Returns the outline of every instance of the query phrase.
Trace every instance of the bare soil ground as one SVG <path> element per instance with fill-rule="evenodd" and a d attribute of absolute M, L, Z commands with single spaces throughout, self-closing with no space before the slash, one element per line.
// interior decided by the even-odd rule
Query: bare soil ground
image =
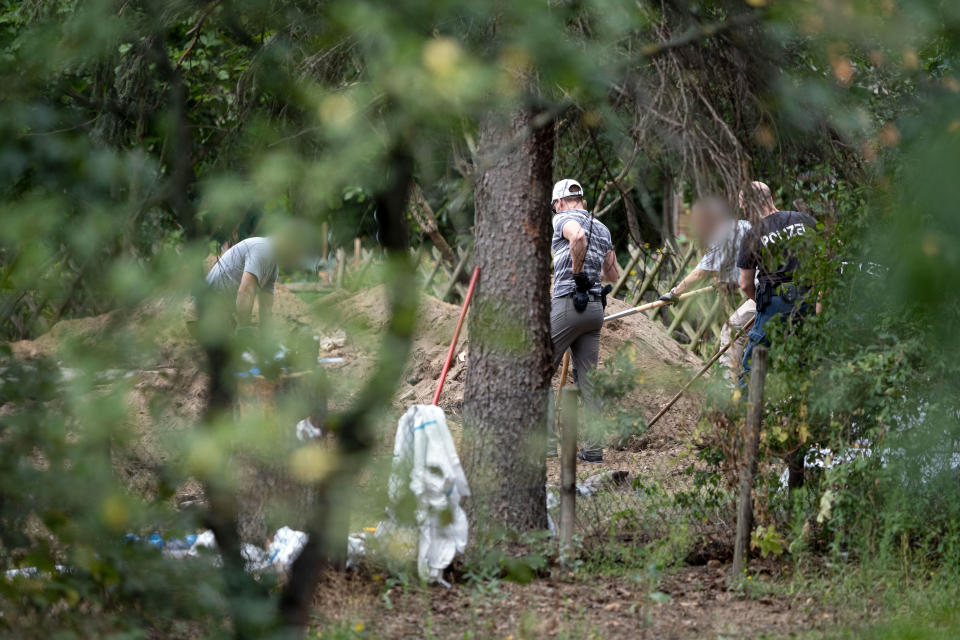
<path fill-rule="evenodd" d="M 382 577 L 360 574 L 332 575 L 316 597 L 318 622 L 364 622 L 376 636 L 393 638 L 532 637 L 677 638 L 774 636 L 817 626 L 823 619 L 787 596 L 735 597 L 725 589 L 724 569 L 711 565 L 691 567 L 666 575 L 655 588 L 670 596 L 661 603 L 650 599 L 650 586 L 623 577 L 591 576 L 589 582 L 562 572 L 522 585 L 504 581 L 485 591 L 463 585 L 422 589 L 386 588 Z M 206 402 L 206 378 L 202 370 L 202 355 L 181 323 L 156 324 L 165 306 L 159 300 L 129 313 L 112 312 L 102 316 L 61 322 L 39 339 L 11 344 L 15 358 L 54 357 L 71 366 L 63 347 L 67 340 L 113 340 L 120 331 L 150 343 L 149 356 L 133 363 L 129 418 L 134 435 L 129 455 L 116 461 L 117 471 L 134 491 L 150 493 L 156 484 L 157 470 L 171 455 L 164 443 L 195 423 Z M 309 306 L 280 285 L 276 287 L 275 314 L 289 330 L 336 337 L 341 330 L 346 341 L 332 340 L 318 355 L 344 357 L 345 363 L 329 367 L 334 388 L 332 409 L 345 407 L 378 358 L 380 336 L 387 319 L 383 286 L 352 295 L 337 292 Z M 636 363 L 644 373 L 644 384 L 621 399 L 624 406 L 649 419 L 701 362 L 664 333 L 662 326 L 639 314 L 607 323 L 601 342 L 601 364 L 625 346 L 634 346 Z M 696 398 L 684 398 L 659 423 L 621 451 L 607 450 L 602 465 L 582 465 L 581 478 L 612 468 L 670 485 L 682 484 L 682 467 L 689 464 L 689 440 L 700 415 Z M 421 302 L 417 332 L 403 378 L 399 380 L 392 410 L 388 411 L 378 455 L 389 455 L 394 421 L 410 404 L 430 402 L 460 309 L 427 296 Z M 465 330 L 440 403 L 457 435 L 470 342 Z M 177 502 L 203 500 L 199 485 L 191 482 L 179 488 Z M 774 583 L 780 578 L 775 567 L 757 566 L 757 579 Z M 548 461 L 548 482 L 557 483 L 560 471 L 555 459 Z M 612 300 L 608 314 L 627 308 L 622 302 Z M 697 561 L 707 563 L 709 553 Z"/>
<path fill-rule="evenodd" d="M 378 575 L 372 578 L 351 574 L 331 574 L 317 595 L 314 622 L 318 627 L 363 628 L 366 637 L 395 638 L 482 638 L 519 639 L 580 638 L 681 640 L 691 638 L 716 638 L 795 637 L 798 633 L 828 627 L 835 622 L 835 615 L 824 611 L 821 603 L 804 596 L 779 595 L 772 585 L 780 578 L 775 567 L 757 563 L 750 568 L 760 587 L 749 597 L 726 590 L 726 567 L 690 567 L 671 573 L 661 580 L 654 600 L 647 585 L 622 577 L 590 576 L 588 582 L 561 575 L 540 578 L 526 585 L 503 581 L 483 590 L 463 585 L 408 589 L 384 585 Z"/>

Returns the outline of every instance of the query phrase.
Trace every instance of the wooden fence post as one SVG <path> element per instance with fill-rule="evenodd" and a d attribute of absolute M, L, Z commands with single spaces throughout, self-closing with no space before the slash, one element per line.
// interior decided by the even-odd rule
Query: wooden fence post
<path fill-rule="evenodd" d="M 566 387 L 561 389 L 561 443 L 560 452 L 561 474 L 560 529 L 560 545 L 561 555 L 565 556 L 571 550 L 573 533 L 575 526 L 575 517 L 577 449 L 577 435 L 579 416 L 578 391 L 573 388 Z"/>
<path fill-rule="evenodd" d="M 667 258 L 667 249 L 663 249 L 657 259 L 631 300 L 630 306 L 636 306 L 653 281 L 657 274 Z"/>
<path fill-rule="evenodd" d="M 467 263 L 472 254 L 472 250 L 467 249 L 462 252 L 459 261 L 451 275 L 449 282 L 444 288 L 440 296 L 441 301 L 446 301 L 447 299 L 454 290 L 459 281 L 460 274 L 465 272 Z"/>
<path fill-rule="evenodd" d="M 345 251 L 341 248 L 337 248 L 336 252 L 337 268 L 335 280 L 335 284 L 336 288 L 342 288 L 344 280 L 346 265 L 346 258 Z"/>
<path fill-rule="evenodd" d="M 752 491 L 757 468 L 757 456 L 759 444 L 760 423 L 762 419 L 764 386 L 767 369 L 768 348 L 762 346 L 758 346 L 753 349 L 751 360 L 751 373 L 745 430 L 744 447 L 740 471 L 739 494 L 739 503 L 732 573 L 733 583 L 737 584 L 743 577 L 746 565 L 753 520 Z"/>
<path fill-rule="evenodd" d="M 321 242 L 321 257 L 325 262 L 328 258 L 329 252 L 328 242 L 329 228 L 328 222 L 324 221 L 321 225 L 321 231 L 322 235 Z"/>
<path fill-rule="evenodd" d="M 700 340 L 703 336 L 708 328 L 712 325 L 715 318 L 722 304 L 722 297 L 718 295 L 716 299 L 704 318 L 700 326 L 692 337 L 689 346 L 691 351 L 697 352 L 697 347 Z"/>
<path fill-rule="evenodd" d="M 644 253 L 641 248 L 637 248 L 635 252 L 631 254 L 631 257 L 617 282 L 614 286 L 609 295 L 611 298 L 616 296 L 626 283 L 630 276 L 630 272 L 634 269 Z"/>

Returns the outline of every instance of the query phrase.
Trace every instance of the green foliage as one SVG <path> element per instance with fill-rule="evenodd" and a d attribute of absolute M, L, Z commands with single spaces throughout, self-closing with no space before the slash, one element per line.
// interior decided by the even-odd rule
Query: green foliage
<path fill-rule="evenodd" d="M 600 416 L 587 412 L 585 430 L 589 433 L 599 433 L 601 438 L 615 438 L 619 447 L 633 437 L 641 437 L 646 430 L 645 421 L 635 408 L 626 406 L 622 403 L 622 399 L 645 383 L 645 375 L 638 365 L 636 349 L 630 345 L 614 353 L 613 358 L 608 358 L 595 370 L 588 374 L 593 376 L 595 397 L 600 407 Z"/>
<path fill-rule="evenodd" d="M 751 534 L 750 547 L 760 552 L 761 556 L 765 558 L 769 556 L 778 556 L 785 552 L 785 540 L 776 530 L 773 526 L 767 526 L 759 525 Z"/>
<path fill-rule="evenodd" d="M 557 172 L 580 174 L 599 200 L 603 184 L 622 171 L 645 241 L 662 232 L 657 213 L 664 187 L 679 177 L 705 193 L 760 175 L 776 185 L 780 204 L 802 200 L 824 225 L 804 276 L 823 296 L 824 311 L 788 337 L 777 328 L 763 448 L 766 463 L 824 446 L 845 462 L 810 476 L 807 487 L 791 496 L 777 489 L 774 469 L 764 481 L 768 519 L 755 534 L 762 551 L 821 551 L 904 564 L 925 553 L 947 565 L 959 556 L 956 463 L 958 441 L 960 228 L 957 203 L 960 8 L 940 1 L 792 3 L 693 2 L 681 8 L 598 0 L 577 3 L 499 2 L 234 1 L 214 2 L 0 1 L 0 208 L 0 334 L 6 339 L 37 337 L 61 320 L 114 311 L 91 330 L 60 333 L 42 358 L 16 359 L 8 346 L 0 354 L 0 561 L 5 569 L 36 567 L 37 574 L 0 582 L 3 633 L 14 635 L 219 635 L 246 618 L 259 630 L 277 625 L 277 591 L 262 583 L 238 588 L 207 563 L 174 563 L 146 545 L 124 543 L 125 534 L 179 536 L 206 527 L 210 514 L 174 508 L 176 489 L 198 479 L 230 493 L 232 460 L 243 448 L 272 463 L 290 458 L 276 430 L 301 418 L 310 399 L 293 392 L 271 416 L 183 418 L 163 395 L 132 403 L 148 377 L 170 387 L 198 381 L 163 377 L 171 358 L 203 364 L 199 345 L 172 354 L 186 339 L 179 307 L 191 293 L 203 293 L 201 261 L 224 240 L 272 231 L 293 216 L 327 228 L 333 247 L 362 235 L 372 247 L 386 195 L 411 164 L 447 235 L 469 236 L 475 184 L 489 161 L 474 145 L 482 118 L 533 104 L 558 130 Z M 593 561 L 653 574 L 682 560 L 693 538 L 686 525 L 723 507 L 729 497 L 713 466 L 731 462 L 727 451 L 713 443 L 688 470 L 694 486 L 669 496 L 661 487 L 638 487 L 639 502 L 613 509 L 608 534 L 630 529 L 663 533 L 641 550 L 615 545 Z M 415 311 L 410 297 L 400 296 L 398 319 L 384 346 L 384 363 L 354 411 L 336 419 L 358 452 L 372 440 L 367 413 L 387 403 Z M 597 371 L 598 392 L 617 438 L 641 434 L 646 426 L 618 399 L 644 380 L 627 350 Z M 528 541 L 528 554 L 505 554 L 506 540 L 491 540 L 490 557 L 465 569 L 475 583 L 533 579 L 554 558 L 545 540 Z M 602 201 L 621 248 L 630 225 L 609 188 Z M 140 428 L 146 423 L 168 427 L 153 443 L 163 454 L 145 456 Z M 398 296 L 405 291 L 401 263 L 389 263 L 379 275 Z M 321 476 L 330 462 L 320 454 L 300 466 Z M 240 342 L 226 337 L 226 361 L 239 362 Z M 317 353 L 303 347 L 292 357 L 305 366 Z M 365 462 L 359 453 L 342 464 L 355 471 Z M 718 408 L 744 409 L 727 396 Z M 146 467 L 150 481 L 130 480 Z M 354 393 L 361 381 L 340 381 Z M 344 626 L 341 637 L 363 635 Z"/>
<path fill-rule="evenodd" d="M 462 568 L 463 575 L 468 585 L 484 593 L 497 592 L 500 579 L 525 584 L 547 571 L 550 564 L 556 559 L 557 551 L 555 541 L 546 531 L 525 533 L 519 536 L 502 534 L 498 541 L 497 537 L 488 538 L 483 545 L 475 545 L 468 553 Z"/>

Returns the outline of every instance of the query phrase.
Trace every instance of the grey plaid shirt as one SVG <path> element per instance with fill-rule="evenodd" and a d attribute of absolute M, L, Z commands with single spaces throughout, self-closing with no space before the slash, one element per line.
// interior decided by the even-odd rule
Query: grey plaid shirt
<path fill-rule="evenodd" d="M 571 220 L 577 222 L 588 236 L 588 245 L 584 265 L 584 271 L 594 284 L 590 291 L 599 295 L 601 289 L 600 282 L 603 262 L 608 251 L 613 249 L 611 235 L 605 224 L 594 218 L 591 229 L 591 218 L 587 210 L 571 209 L 555 214 L 553 218 L 553 229 L 552 248 L 554 260 L 554 284 L 553 297 L 567 296 L 576 290 L 572 272 L 572 261 L 569 241 L 563 236 L 562 227 Z"/>

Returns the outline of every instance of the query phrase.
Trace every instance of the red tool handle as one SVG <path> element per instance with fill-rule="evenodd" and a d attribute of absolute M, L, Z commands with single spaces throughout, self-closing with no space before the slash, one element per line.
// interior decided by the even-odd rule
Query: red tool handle
<path fill-rule="evenodd" d="M 480 273 L 480 267 L 475 267 L 473 271 L 463 305 L 442 371 L 439 380 L 432 404 L 437 405 L 439 401 L 444 383 L 453 359 L 456 347 L 465 317 L 473 295 Z"/>

